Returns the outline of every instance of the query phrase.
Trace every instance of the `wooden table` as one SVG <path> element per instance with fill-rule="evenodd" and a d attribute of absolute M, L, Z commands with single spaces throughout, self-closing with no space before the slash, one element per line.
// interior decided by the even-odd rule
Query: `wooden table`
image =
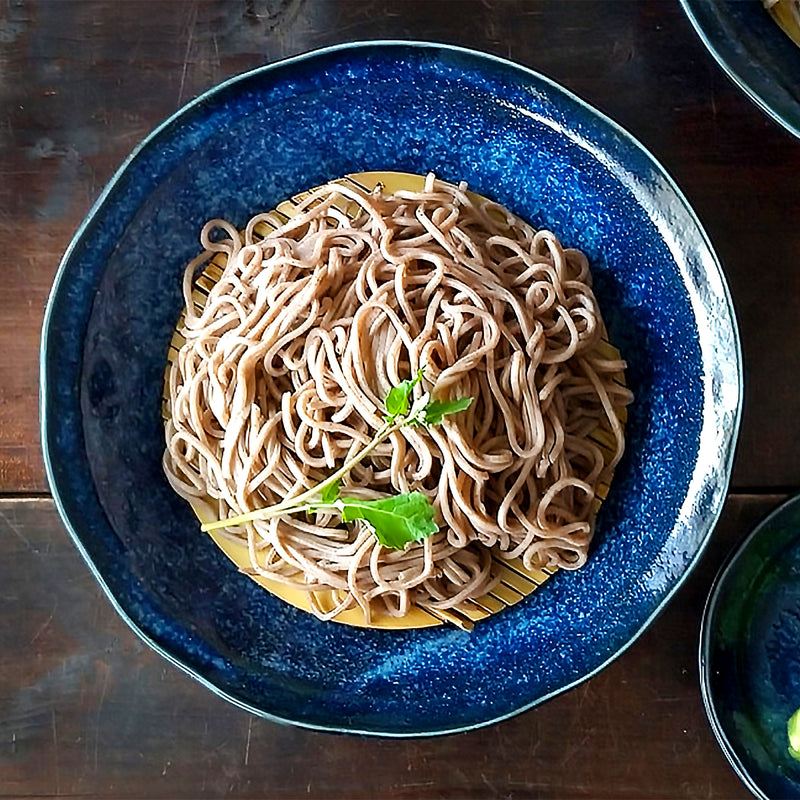
<path fill-rule="evenodd" d="M 246 798 L 485 797 L 748 797 L 709 730 L 700 697 L 696 653 L 701 612 L 711 581 L 725 555 L 757 521 L 800 485 L 800 142 L 771 122 L 730 83 L 700 45 L 676 0 L 253 0 L 195 2 L 160 0 L 8 0 L 0 6 L 0 233 L 3 243 L 0 361 L 0 797 Z M 739 317 L 745 359 L 746 401 L 731 494 L 705 556 L 673 602 L 633 647 L 597 677 L 532 711 L 484 730 L 422 741 L 363 740 L 279 726 L 237 710 L 179 672 L 143 645 L 118 618 L 71 543 L 49 497 L 40 454 L 37 412 L 37 357 L 43 306 L 62 251 L 105 183 L 139 139 L 186 101 L 231 74 L 324 45 L 367 38 L 430 39 L 486 50 L 539 70 L 604 111 L 645 144 L 674 176 L 707 229 L 724 266 Z"/>

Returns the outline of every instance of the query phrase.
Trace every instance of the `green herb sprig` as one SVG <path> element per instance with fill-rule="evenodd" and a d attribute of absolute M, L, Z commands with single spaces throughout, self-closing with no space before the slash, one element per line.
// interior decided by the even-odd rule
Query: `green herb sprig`
<path fill-rule="evenodd" d="M 421 368 L 413 378 L 402 381 L 390 390 L 384 401 L 385 412 L 382 425 L 370 441 L 354 454 L 337 470 L 317 485 L 295 497 L 275 505 L 202 525 L 203 531 L 236 526 L 258 520 L 263 521 L 289 514 L 336 511 L 344 523 L 360 519 L 369 523 L 378 541 L 388 548 L 402 550 L 407 544 L 424 539 L 437 531 L 438 527 L 434 520 L 435 510 L 426 495 L 417 491 L 393 495 L 375 500 L 369 500 L 341 495 L 341 483 L 351 469 L 362 461 L 396 431 L 405 426 L 432 426 L 441 424 L 445 416 L 467 409 L 473 400 L 470 396 L 447 401 L 433 400 L 427 391 L 412 402 L 413 390 L 424 378 Z"/>

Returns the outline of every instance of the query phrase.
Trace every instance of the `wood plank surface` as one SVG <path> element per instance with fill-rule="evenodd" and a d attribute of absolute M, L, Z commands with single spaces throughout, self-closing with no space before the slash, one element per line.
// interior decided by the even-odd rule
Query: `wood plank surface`
<path fill-rule="evenodd" d="M 740 451 L 733 480 L 736 488 L 800 486 L 800 397 L 796 377 L 800 372 L 796 309 L 800 303 L 800 147 L 795 139 L 765 117 L 727 79 L 701 46 L 676 0 L 240 0 L 233 1 L 83 0 L 9 1 L 0 5 L 0 235 L 5 243 L 4 280 L 0 326 L 0 487 L 14 492 L 46 491 L 38 437 L 36 398 L 39 333 L 46 296 L 61 254 L 98 193 L 137 142 L 183 103 L 231 74 L 317 47 L 357 39 L 392 37 L 437 40 L 492 52 L 541 71 L 601 109 L 639 138 L 674 176 L 703 221 L 725 268 L 739 316 L 748 381 Z"/>
<path fill-rule="evenodd" d="M 757 109 L 721 72 L 696 37 L 677 0 L 43 0 L 8 0 L 0 5 L 0 235 L 4 243 L 0 335 L 0 798 L 355 798 L 744 798 L 750 796 L 727 763 L 707 723 L 698 687 L 697 638 L 704 600 L 722 559 L 756 522 L 800 485 L 800 187 L 800 143 Z M 142 137 L 191 98 L 233 74 L 322 46 L 373 38 L 425 39 L 462 45 L 510 58 L 564 85 L 632 132 L 672 174 L 701 219 L 723 264 L 738 316 L 745 362 L 746 398 L 732 494 L 705 556 L 668 608 L 631 648 L 595 678 L 531 711 L 489 728 L 449 737 L 420 740 L 375 740 L 310 732 L 254 718 L 221 700 L 147 648 L 119 619 L 66 534 L 47 492 L 38 432 L 38 352 L 44 304 L 61 255 L 107 181 Z"/>
<path fill-rule="evenodd" d="M 749 795 L 724 758 L 707 723 L 698 688 L 697 647 L 700 616 L 712 580 L 727 552 L 783 497 L 770 495 L 730 497 L 721 521 L 702 560 L 668 608 L 631 648 L 595 678 L 535 709 L 489 728 L 447 737 L 418 740 L 378 740 L 306 731 L 258 719 L 224 702 L 150 650 L 121 622 L 72 544 L 49 499 L 0 501 L 0 797 L 147 798 L 201 799 L 214 797 L 335 798 L 656 798 L 745 798 Z"/>

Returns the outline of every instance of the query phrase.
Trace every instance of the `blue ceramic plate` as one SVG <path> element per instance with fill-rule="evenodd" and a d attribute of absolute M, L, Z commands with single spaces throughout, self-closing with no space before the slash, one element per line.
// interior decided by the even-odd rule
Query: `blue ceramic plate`
<path fill-rule="evenodd" d="M 149 136 L 121 168 L 82 225 L 61 263 L 46 315 L 42 351 L 42 431 L 48 476 L 61 514 L 79 549 L 123 617 L 153 648 L 221 695 L 256 714 L 315 728 L 389 735 L 419 735 L 468 729 L 518 713 L 594 674 L 634 640 L 668 600 L 702 551 L 725 497 L 740 411 L 741 365 L 735 321 L 721 269 L 693 213 L 666 173 L 640 145 L 612 122 L 539 74 L 492 57 L 442 45 L 383 42 L 336 47 L 271 65 L 230 80 L 189 104 Z M 576 574 L 561 573 L 525 601 L 489 619 L 470 634 L 445 627 L 412 631 L 371 631 L 324 623 L 275 599 L 235 569 L 198 527 L 190 508 L 171 492 L 162 474 L 161 384 L 167 347 L 181 304 L 181 275 L 205 220 L 221 215 L 238 223 L 294 193 L 346 173 L 383 169 L 438 174 L 446 180 L 462 181 L 589 254 L 611 338 L 629 361 L 628 381 L 637 396 L 628 419 L 629 449 L 602 510 L 590 564 Z"/>
<path fill-rule="evenodd" d="M 705 613 L 701 634 L 700 661 L 701 683 L 706 709 L 714 731 L 731 764 L 753 793 L 762 798 L 800 798 L 800 763 L 788 755 L 787 720 L 800 706 L 800 495 L 780 507 L 755 528 L 722 569 L 711 592 Z"/>
<path fill-rule="evenodd" d="M 761 0 L 681 0 L 682 6 L 704 44 L 725 72 L 755 104 L 796 136 L 800 136 L 800 48 L 781 29 L 765 10 Z"/>

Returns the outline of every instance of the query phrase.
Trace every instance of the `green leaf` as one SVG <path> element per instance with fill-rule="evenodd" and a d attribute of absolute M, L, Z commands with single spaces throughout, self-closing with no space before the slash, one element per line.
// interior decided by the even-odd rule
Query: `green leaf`
<path fill-rule="evenodd" d="M 789 752 L 791 756 L 797 760 L 800 760 L 800 708 L 789 719 L 787 723 L 787 732 L 789 743 Z"/>
<path fill-rule="evenodd" d="M 423 412 L 423 421 L 425 425 L 436 425 L 440 424 L 445 416 L 465 410 L 471 405 L 473 397 L 463 397 L 453 400 L 443 401 L 435 400 L 431 400 L 426 406 Z"/>
<path fill-rule="evenodd" d="M 393 418 L 403 414 L 407 413 L 409 404 L 409 395 L 402 386 L 396 386 L 391 389 L 385 400 L 385 407 L 388 417 Z"/>
<path fill-rule="evenodd" d="M 438 526 L 434 520 L 435 510 L 426 495 L 419 492 L 411 492 L 371 501 L 345 497 L 339 498 L 337 504 L 341 509 L 343 522 L 351 522 L 357 519 L 363 519 L 371 524 L 379 542 L 386 547 L 401 551 L 410 542 L 419 541 L 437 532 Z"/>
<path fill-rule="evenodd" d="M 419 369 L 415 378 L 402 381 L 390 390 L 384 402 L 388 420 L 392 421 L 398 416 L 405 415 L 409 409 L 410 398 L 414 388 L 421 380 L 423 376 L 423 370 Z"/>
<path fill-rule="evenodd" d="M 328 505 L 333 503 L 339 496 L 341 484 L 341 480 L 337 480 L 324 488 L 320 494 L 321 503 Z"/>

